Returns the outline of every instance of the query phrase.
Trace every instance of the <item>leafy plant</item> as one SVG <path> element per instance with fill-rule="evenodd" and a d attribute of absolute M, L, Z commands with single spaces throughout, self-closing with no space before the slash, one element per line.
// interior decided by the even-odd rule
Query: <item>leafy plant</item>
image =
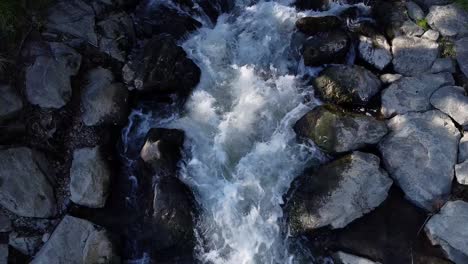
<path fill-rule="evenodd" d="M 428 23 L 426 19 L 422 19 L 417 21 L 417 25 L 425 30 L 428 30 L 429 28 L 429 27 Z"/>

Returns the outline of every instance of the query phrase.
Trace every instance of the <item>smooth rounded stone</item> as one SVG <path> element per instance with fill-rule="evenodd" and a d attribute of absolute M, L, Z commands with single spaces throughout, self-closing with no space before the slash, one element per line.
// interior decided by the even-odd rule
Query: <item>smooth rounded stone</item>
<path fill-rule="evenodd" d="M 431 68 L 431 73 L 437 73 L 446 72 L 455 73 L 456 71 L 456 66 L 454 60 L 451 58 L 437 58 Z"/>
<path fill-rule="evenodd" d="M 320 167 L 316 172 L 306 172 L 296 180 L 294 186 L 297 186 L 291 197 L 286 209 L 289 216 L 289 223 L 292 233 L 296 235 L 308 233 L 320 227 L 330 226 L 334 229 L 344 227 L 356 219 L 361 217 L 372 210 L 383 202 L 387 196 L 388 191 L 392 184 L 392 181 L 384 170 L 379 167 L 380 160 L 376 155 L 360 152 L 354 152 Z"/>
<path fill-rule="evenodd" d="M 385 37 L 381 35 L 376 35 L 373 37 L 359 36 L 358 55 L 363 60 L 379 70 L 383 70 L 392 60 L 391 48 L 387 41 Z"/>
<path fill-rule="evenodd" d="M 451 73 L 441 73 L 439 74 L 425 74 L 418 77 L 404 77 L 393 83 L 387 88 L 382 91 L 381 98 L 381 113 L 387 118 L 391 117 L 396 114 L 404 114 L 409 112 L 424 111 L 432 108 L 430 101 L 431 95 L 439 88 L 443 86 L 453 85 L 455 82 Z"/>
<path fill-rule="evenodd" d="M 338 17 L 334 16 L 323 16 L 319 17 L 305 17 L 301 18 L 296 21 L 296 28 L 301 32 L 307 35 L 314 35 L 318 33 L 323 32 L 331 31 L 337 29 L 341 26 L 342 22 Z"/>
<path fill-rule="evenodd" d="M 456 122 L 462 126 L 468 126 L 468 98 L 465 94 L 465 91 L 463 87 L 453 86 L 447 86 L 439 89 L 435 91 L 431 97 L 430 101 L 433 106 L 453 118 Z"/>
<path fill-rule="evenodd" d="M 350 254 L 340 251 L 338 251 L 332 255 L 335 264 L 380 264 L 380 262 L 375 262 L 368 259 Z"/>
<path fill-rule="evenodd" d="M 48 49 L 44 49 L 42 54 L 37 56 L 33 64 L 26 68 L 26 74 L 25 78 L 26 86 L 26 97 L 31 104 L 46 108 L 61 108 L 71 99 L 72 93 L 72 89 L 70 81 L 70 77 L 77 74 L 81 64 L 81 55 L 71 48 L 61 43 L 48 43 Z"/>
<path fill-rule="evenodd" d="M 132 47 L 135 41 L 135 34 L 132 20 L 128 14 L 122 12 L 120 13 L 114 14 L 108 17 L 104 20 L 97 23 L 97 30 L 100 34 L 99 43 L 99 47 L 101 51 L 109 55 L 115 59 L 122 62 L 126 60 L 128 52 Z"/>
<path fill-rule="evenodd" d="M 30 256 L 34 255 L 39 249 L 42 243 L 42 236 L 20 236 L 18 233 L 14 232 L 9 235 L 9 245 L 25 255 Z"/>
<path fill-rule="evenodd" d="M 381 81 L 373 73 L 363 67 L 355 65 L 333 65 L 326 68 L 320 73 L 318 77 L 313 80 L 313 84 L 315 88 L 315 92 L 325 101 L 342 105 L 349 105 L 354 104 L 361 105 L 365 105 L 369 102 L 371 98 L 379 92 L 381 88 Z"/>
<path fill-rule="evenodd" d="M 461 70 L 468 79 L 468 37 L 459 40 L 455 42 L 456 58 L 459 66 Z"/>
<path fill-rule="evenodd" d="M 393 117 L 387 124 L 390 130 L 389 134 L 380 142 L 378 147 L 381 153 L 386 169 L 404 192 L 408 200 L 418 206 L 430 211 L 437 209 L 438 205 L 446 199 L 450 193 L 457 156 L 457 151 L 460 133 L 448 116 L 437 110 L 432 110 L 422 113 L 410 113 Z"/>
<path fill-rule="evenodd" d="M 434 29 L 440 32 L 442 36 L 449 37 L 456 37 L 458 38 L 468 36 L 468 13 L 464 10 L 457 4 L 448 4 L 450 5 L 438 6 L 432 6 L 429 11 L 429 13 L 426 18 L 429 25 Z"/>
<path fill-rule="evenodd" d="M 393 39 L 392 44 L 393 62 L 394 68 L 396 72 L 407 76 L 414 76 L 428 71 L 439 54 L 439 44 L 433 41 L 427 39 L 405 36 L 400 36 Z"/>
<path fill-rule="evenodd" d="M 305 65 L 314 67 L 324 65 L 322 64 L 340 63 L 344 62 L 350 46 L 350 40 L 348 36 L 345 32 L 341 31 L 334 31 L 330 32 L 326 32 L 307 39 L 302 48 L 302 53 Z"/>
<path fill-rule="evenodd" d="M 128 109 L 127 99 L 128 97 L 128 89 L 122 84 L 114 82 L 114 78 L 111 71 L 99 67 L 90 71 L 87 75 L 87 85 L 84 87 L 81 98 L 82 102 L 82 111 L 83 109 L 82 119 L 85 125 L 89 126 L 106 125 L 117 125 L 122 124 L 126 121 Z"/>
<path fill-rule="evenodd" d="M 111 238 L 106 230 L 99 230 L 91 233 L 88 238 L 85 245 L 83 253 L 83 263 L 106 263 L 115 264 L 120 263 L 120 257 L 115 253 L 117 252 L 115 246 L 112 242 Z"/>
<path fill-rule="evenodd" d="M 463 161 L 465 162 L 456 165 L 455 168 L 455 172 L 456 178 L 459 184 L 468 185 L 468 160 Z"/>
<path fill-rule="evenodd" d="M 0 85 L 0 121 L 7 119 L 13 116 L 19 112 L 23 107 L 23 103 L 21 98 L 14 90 L 10 85 Z"/>
<path fill-rule="evenodd" d="M 384 74 L 380 76 L 380 80 L 385 84 L 390 84 L 395 82 L 399 80 L 403 77 L 401 74 Z"/>
<path fill-rule="evenodd" d="M 34 150 L 24 147 L 0 150 L 0 184 L 0 204 L 12 212 L 20 216 L 28 217 L 47 218 L 55 216 L 56 212 L 56 200 L 54 195 L 53 182 L 53 176 L 46 159 L 42 154 Z"/>
<path fill-rule="evenodd" d="M 406 7 L 408 12 L 409 17 L 415 21 L 417 21 L 421 20 L 425 18 L 425 16 L 424 12 L 419 5 L 414 2 L 410 1 L 406 3 Z"/>
<path fill-rule="evenodd" d="M 430 29 L 426 31 L 422 36 L 422 38 L 428 39 L 433 41 L 437 41 L 440 35 L 441 34 L 437 31 Z"/>
<path fill-rule="evenodd" d="M 425 31 L 424 30 L 424 29 L 419 26 L 412 21 L 410 20 L 404 22 L 400 29 L 403 33 L 405 35 L 413 37 L 418 37 L 423 35 Z"/>
<path fill-rule="evenodd" d="M 308 138 L 312 140 L 323 150 L 330 153 L 340 153 L 355 150 L 364 147 L 368 145 L 377 144 L 387 132 L 387 128 L 385 122 L 376 120 L 372 117 L 365 115 L 350 113 L 344 111 L 331 105 L 323 105 L 315 108 L 309 112 L 296 122 L 294 129 L 297 135 L 301 137 Z"/>
<path fill-rule="evenodd" d="M 4 213 L 0 211 L 0 233 L 6 233 L 12 231 L 12 225 L 11 221 L 8 216 Z"/>
<path fill-rule="evenodd" d="M 94 263 L 116 263 L 111 261 L 115 258 L 115 252 L 109 252 L 107 247 L 102 246 L 112 242 L 106 241 L 107 238 L 95 233 L 102 233 L 102 228 L 93 224 L 89 221 L 66 215 L 58 225 L 45 245 L 39 251 L 31 262 L 33 264 L 60 264 L 64 263 L 71 264 Z M 100 257 L 97 259 L 87 258 L 93 256 Z M 110 262 L 98 262 L 102 260 L 106 260 Z M 95 262 L 85 262 L 87 261 L 97 261 Z M 95 247 L 91 250 L 89 249 Z"/>
<path fill-rule="evenodd" d="M 50 8 L 48 10 L 46 26 L 47 30 L 53 32 L 63 33 L 75 38 L 79 38 L 98 48 L 98 39 L 95 30 L 95 14 L 93 8 L 85 2 L 81 0 L 71 0 L 69 1 L 59 1 Z"/>
<path fill-rule="evenodd" d="M 70 171 L 70 187 L 71 199 L 74 203 L 91 208 L 102 208 L 105 204 L 110 191 L 110 170 L 107 163 L 100 150 L 99 146 L 92 148 L 86 148 L 75 150 L 73 157 L 72 165 Z"/>
<path fill-rule="evenodd" d="M 468 131 L 464 131 L 464 135 L 463 136 L 460 140 L 459 144 L 458 161 L 458 162 L 462 162 L 468 160 Z"/>
<path fill-rule="evenodd" d="M 442 208 L 439 213 L 431 217 L 427 224 L 425 226 L 425 232 L 434 245 L 440 245 L 444 250 L 448 258 L 458 264 L 464 263 L 468 263 L 468 227 L 466 224 L 468 221 L 468 203 L 461 201 L 448 201 Z"/>

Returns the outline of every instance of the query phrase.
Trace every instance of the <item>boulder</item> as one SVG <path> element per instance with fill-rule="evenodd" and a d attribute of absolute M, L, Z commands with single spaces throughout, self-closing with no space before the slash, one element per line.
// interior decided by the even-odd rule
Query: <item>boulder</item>
<path fill-rule="evenodd" d="M 338 17 L 334 16 L 322 16 L 318 17 L 305 17 L 301 18 L 296 21 L 296 28 L 301 32 L 305 34 L 310 36 L 322 32 L 326 32 L 338 29 L 342 23 Z"/>
<path fill-rule="evenodd" d="M 430 6 L 429 13 L 426 18 L 429 25 L 434 29 L 440 32 L 442 36 L 447 37 L 455 37 L 459 38 L 463 37 L 468 36 L 468 13 L 461 7 L 457 4 L 448 4 L 450 5 L 436 6 Z"/>
<path fill-rule="evenodd" d="M 430 97 L 439 88 L 448 85 L 453 85 L 455 81 L 450 73 L 441 73 L 439 74 L 425 74 L 418 77 L 404 77 L 393 83 L 387 88 L 382 91 L 381 100 L 382 104 L 381 109 L 382 114 L 387 118 L 391 117 L 396 114 L 404 114 L 410 112 L 423 111 L 431 109 Z"/>
<path fill-rule="evenodd" d="M 132 48 L 135 41 L 135 34 L 132 20 L 128 14 L 122 12 L 120 13 L 114 14 L 108 17 L 104 20 L 97 23 L 97 31 L 100 35 L 99 42 L 99 49 L 103 52 L 109 55 L 115 59 L 119 61 L 124 62 L 127 57 L 128 51 Z"/>
<path fill-rule="evenodd" d="M 410 113 L 393 117 L 387 124 L 391 132 L 378 144 L 387 171 L 403 190 L 407 198 L 416 205 L 430 211 L 435 210 L 450 194 L 452 182 L 454 175 L 454 168 L 457 158 L 457 150 L 460 134 L 450 118 L 438 110 L 433 110 L 422 113 Z"/>
<path fill-rule="evenodd" d="M 466 131 L 465 131 L 463 136 L 460 140 L 459 145 L 458 158 L 458 162 L 462 162 L 468 160 L 468 132 Z"/>
<path fill-rule="evenodd" d="M 437 41 L 440 35 L 441 34 L 437 31 L 430 29 L 426 31 L 422 36 L 422 38 L 428 39 L 433 41 Z"/>
<path fill-rule="evenodd" d="M 342 105 L 352 105 L 350 104 L 366 105 L 372 97 L 380 91 L 381 83 L 379 79 L 371 72 L 361 66 L 353 65 L 333 65 L 326 68 L 320 73 L 318 77 L 313 80 L 313 84 L 315 88 L 315 92 L 325 101 Z"/>
<path fill-rule="evenodd" d="M 419 5 L 414 2 L 410 1 L 408 2 L 406 2 L 406 6 L 408 13 L 409 17 L 415 21 L 417 21 L 416 22 L 425 18 L 425 16 L 424 12 Z"/>
<path fill-rule="evenodd" d="M 387 36 L 392 39 L 400 34 L 400 29 L 404 22 L 409 19 L 406 8 L 405 2 L 401 1 L 394 1 L 390 2 L 386 1 L 378 1 L 372 9 L 373 15 Z"/>
<path fill-rule="evenodd" d="M 93 8 L 84 1 L 80 0 L 71 0 L 69 1 L 57 1 L 52 7 L 48 9 L 46 28 L 49 32 L 66 34 L 72 38 L 78 38 L 96 47 L 98 46 L 98 41 L 95 29 L 95 14 Z"/>
<path fill-rule="evenodd" d="M 433 244 L 442 246 L 448 258 L 456 263 L 468 263 L 468 227 L 466 224 L 468 221 L 468 203 L 461 201 L 450 201 L 443 206 L 439 213 L 431 217 L 427 224 L 425 226 L 426 233 L 431 240 Z"/>
<path fill-rule="evenodd" d="M 308 38 L 304 44 L 302 49 L 302 53 L 304 60 L 304 65 L 313 67 L 333 63 L 342 63 L 344 62 L 350 46 L 350 42 L 349 38 L 345 32 L 341 31 L 332 31 L 315 35 L 314 37 Z"/>
<path fill-rule="evenodd" d="M 333 259 L 335 264 L 380 264 L 379 262 L 375 262 L 368 259 L 349 254 L 341 251 L 339 251 L 333 254 Z"/>
<path fill-rule="evenodd" d="M 118 263 L 118 258 L 115 251 L 109 249 L 108 245 L 112 245 L 112 241 L 109 241 L 107 236 L 101 235 L 102 228 L 94 225 L 89 221 L 66 215 L 56 228 L 48 241 L 40 250 L 31 262 L 33 264 L 59 264 L 66 263 L 71 264 L 94 263 Z"/>
<path fill-rule="evenodd" d="M 72 89 L 70 81 L 70 77 L 77 74 L 81 64 L 81 55 L 71 48 L 61 43 L 48 43 L 47 48 L 43 50 L 42 54 L 37 56 L 33 64 L 26 68 L 26 74 L 25 78 L 26 86 L 25 92 L 28 100 L 31 104 L 46 108 L 61 108 L 71 99 L 72 93 Z"/>
<path fill-rule="evenodd" d="M 374 67 L 379 70 L 383 70 L 392 60 L 392 54 L 390 50 L 390 46 L 387 41 L 385 37 L 381 35 L 376 35 L 371 38 L 364 36 L 359 36 L 358 54 L 359 58 L 360 58 Z"/>
<path fill-rule="evenodd" d="M 435 91 L 431 97 L 430 101 L 433 106 L 438 109 L 450 116 L 453 119 L 461 126 L 468 126 L 468 98 L 465 94 L 465 91 L 463 87 L 453 86 L 445 86 Z"/>
<path fill-rule="evenodd" d="M 452 74 L 456 72 L 456 65 L 453 59 L 451 58 L 437 58 L 431 68 L 431 73 L 435 73 L 448 72 L 452 73 Z"/>
<path fill-rule="evenodd" d="M 468 185 L 468 160 L 465 160 L 465 161 L 455 166 L 455 172 L 456 178 L 458 183 L 465 185 Z"/>
<path fill-rule="evenodd" d="M 428 71 L 436 59 L 439 53 L 439 45 L 435 42 L 428 39 L 406 36 L 401 36 L 393 39 L 392 43 L 393 65 L 396 72 L 408 76 L 414 76 Z"/>
<path fill-rule="evenodd" d="M 323 150 L 330 153 L 341 153 L 358 149 L 373 144 L 377 144 L 387 132 L 386 124 L 366 115 L 349 113 L 330 105 L 323 105 L 315 108 L 302 117 L 294 126 L 295 133 L 302 137 L 308 138 L 312 140 Z"/>
<path fill-rule="evenodd" d="M 468 37 L 459 40 L 455 42 L 456 58 L 459 66 L 461 70 L 468 79 Z"/>
<path fill-rule="evenodd" d="M 47 218 L 55 216 L 56 212 L 56 200 L 54 195 L 53 182 L 53 176 L 48 164 L 47 159 L 40 153 L 25 147 L 0 150 L 0 188 L 0 204 L 7 209 L 20 216 L 28 217 Z"/>
<path fill-rule="evenodd" d="M 101 152 L 99 147 L 95 147 L 93 148 L 86 148 L 75 150 L 73 157 L 72 165 L 70 171 L 70 187 L 71 199 L 74 203 L 91 208 L 102 208 L 105 204 L 110 191 L 110 169 L 106 161 Z"/>
<path fill-rule="evenodd" d="M 424 30 L 424 29 L 413 22 L 414 21 L 409 20 L 404 22 L 400 29 L 404 35 L 412 37 L 419 37 L 423 35 L 425 31 Z"/>
<path fill-rule="evenodd" d="M 19 96 L 10 85 L 0 85 L 0 121 L 10 118 L 17 114 L 23 107 L 23 103 L 21 98 Z"/>
<path fill-rule="evenodd" d="M 128 92 L 127 88 L 122 84 L 114 82 L 114 78 L 112 74 L 109 70 L 100 67 L 92 70 L 86 75 L 87 83 L 82 92 L 81 98 L 82 110 L 83 110 L 82 119 L 85 125 L 89 126 L 106 125 L 121 125 L 125 123 L 127 118 L 128 106 L 127 104 Z"/>
<path fill-rule="evenodd" d="M 309 233 L 315 229 L 326 226 L 330 226 L 334 229 L 338 228 L 342 228 L 354 220 L 361 217 L 372 210 L 383 202 L 387 196 L 387 193 L 392 184 L 392 180 L 390 179 L 385 171 L 381 169 L 379 165 L 380 161 L 378 157 L 372 154 L 360 152 L 354 152 L 321 167 L 316 171 L 311 173 L 307 172 L 298 178 L 294 185 L 298 187 L 295 189 L 287 206 L 287 210 L 289 217 L 289 223 L 291 230 L 294 235 Z"/>

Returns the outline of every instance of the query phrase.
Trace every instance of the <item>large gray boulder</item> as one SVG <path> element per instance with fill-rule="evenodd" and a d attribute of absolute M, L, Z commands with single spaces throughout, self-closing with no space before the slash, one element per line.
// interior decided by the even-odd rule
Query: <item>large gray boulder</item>
<path fill-rule="evenodd" d="M 386 172 L 379 166 L 380 161 L 378 157 L 374 155 L 361 152 L 354 152 L 321 167 L 316 171 L 312 173 L 307 172 L 296 180 L 297 189 L 293 193 L 291 199 L 288 203 L 287 208 L 289 215 L 289 223 L 292 231 L 295 235 L 307 233 L 324 226 L 330 226 L 333 228 L 342 228 L 354 220 L 361 217 L 372 210 L 383 202 L 387 196 L 387 193 L 392 184 L 392 180 L 388 176 Z"/>
<path fill-rule="evenodd" d="M 463 137 L 460 139 L 458 157 L 458 162 L 462 162 L 466 160 L 468 160 L 468 131 L 465 131 Z"/>
<path fill-rule="evenodd" d="M 110 182 L 110 170 L 107 163 L 101 152 L 99 147 L 95 147 L 93 148 L 86 148 L 75 150 L 70 173 L 70 187 L 71 199 L 74 203 L 92 208 L 103 208 L 109 194 Z"/>
<path fill-rule="evenodd" d="M 392 54 L 390 49 L 390 45 L 388 43 L 386 39 L 383 35 L 376 35 L 372 37 L 360 36 L 359 39 L 358 54 L 360 58 L 374 67 L 379 70 L 383 70 L 392 60 Z"/>
<path fill-rule="evenodd" d="M 393 39 L 392 43 L 393 63 L 395 71 L 407 76 L 414 76 L 429 71 L 439 53 L 437 42 L 428 39 L 406 36 L 400 36 Z"/>
<path fill-rule="evenodd" d="M 444 250 L 448 258 L 458 264 L 468 263 L 468 227 L 466 223 L 468 222 L 468 203 L 461 201 L 450 201 L 443 206 L 439 213 L 431 217 L 427 224 L 425 226 L 425 232 L 434 245 L 440 245 Z"/>
<path fill-rule="evenodd" d="M 426 18 L 429 25 L 434 29 L 440 32 L 442 36 L 449 37 L 456 37 L 458 38 L 468 36 L 468 13 L 461 7 L 457 4 L 448 4 L 450 5 L 436 6 L 432 6 L 429 11 L 429 13 Z"/>
<path fill-rule="evenodd" d="M 461 70 L 468 79 L 468 37 L 457 40 L 455 44 L 456 54 L 456 58 L 458 63 Z"/>
<path fill-rule="evenodd" d="M 372 72 L 360 66 L 354 65 L 332 65 L 323 70 L 318 77 L 313 80 L 313 85 L 315 86 L 315 90 L 319 97 L 328 102 L 344 105 L 356 104 L 365 105 L 369 102 L 371 98 L 379 92 L 381 87 L 381 81 Z"/>
<path fill-rule="evenodd" d="M 455 81 L 450 73 L 441 73 L 439 74 L 426 74 L 415 77 L 404 77 L 393 83 L 387 88 L 382 91 L 381 100 L 381 111 L 384 116 L 388 118 L 396 114 L 404 114 L 409 112 L 424 111 L 432 108 L 430 101 L 431 96 L 439 87 L 450 85 L 454 85 Z"/>
<path fill-rule="evenodd" d="M 387 124 L 391 132 L 378 144 L 386 168 L 391 176 L 400 186 L 408 199 L 416 205 L 431 211 L 437 208 L 438 204 L 446 199 L 450 193 L 454 172 L 454 168 L 457 158 L 457 151 L 460 134 L 450 118 L 438 110 L 433 110 L 422 113 L 410 113 L 393 117 Z"/>
<path fill-rule="evenodd" d="M 447 86 L 439 89 L 435 91 L 431 97 L 430 101 L 433 106 L 451 117 L 461 126 L 468 126 L 468 98 L 465 94 L 465 91 L 463 87 L 453 86 Z"/>
<path fill-rule="evenodd" d="M 101 51 L 109 55 L 115 59 L 122 62 L 126 60 L 128 52 L 132 47 L 134 43 L 135 39 L 135 34 L 133 25 L 133 21 L 131 20 L 130 16 L 123 12 L 121 13 L 113 14 L 97 24 L 97 29 L 100 34 L 99 43 L 99 47 Z"/>
<path fill-rule="evenodd" d="M 48 43 L 49 50 L 44 50 L 44 52 L 36 57 L 34 63 L 26 69 L 26 74 L 25 78 L 26 84 L 26 97 L 31 104 L 46 108 L 61 108 L 71 99 L 72 89 L 70 81 L 70 77 L 77 74 L 81 64 L 81 55 L 71 48 L 61 43 Z"/>
<path fill-rule="evenodd" d="M 115 83 L 113 75 L 109 70 L 100 67 L 90 71 L 87 76 L 87 84 L 84 88 L 81 96 L 82 102 L 82 108 L 83 112 L 82 117 L 83 121 L 87 126 L 108 125 L 116 125 L 124 123 L 126 120 L 128 107 L 127 103 L 128 91 L 124 85 L 119 83 Z"/>
<path fill-rule="evenodd" d="M 46 218 L 55 216 L 56 212 L 56 201 L 52 185 L 54 176 L 49 168 L 46 158 L 40 153 L 25 147 L 0 150 L 0 184 L 0 204 L 7 209 L 20 216 L 29 217 Z"/>
<path fill-rule="evenodd" d="M 323 105 L 315 108 L 302 117 L 294 126 L 294 130 L 299 136 L 311 139 L 322 149 L 331 153 L 340 153 L 355 150 L 373 144 L 377 144 L 387 132 L 387 128 L 385 122 L 376 120 L 372 117 L 365 115 L 349 113 L 330 105 Z"/>
<path fill-rule="evenodd" d="M 0 121 L 12 117 L 22 109 L 23 105 L 22 99 L 19 96 L 13 89 L 11 86 L 7 85 L 0 85 Z"/>
<path fill-rule="evenodd" d="M 39 251 L 31 262 L 33 264 L 61 264 L 65 263 L 70 264 L 95 263 L 108 263 L 110 264 L 119 263 L 119 258 L 112 243 L 106 235 L 102 235 L 102 229 L 88 221 L 66 215 L 54 231 L 46 244 Z"/>

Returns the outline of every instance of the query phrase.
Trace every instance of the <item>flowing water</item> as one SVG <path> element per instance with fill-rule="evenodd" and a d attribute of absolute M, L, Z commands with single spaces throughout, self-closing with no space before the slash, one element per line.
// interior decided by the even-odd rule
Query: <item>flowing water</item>
<path fill-rule="evenodd" d="M 195 227 L 198 240 L 196 256 L 203 263 L 225 264 L 270 263 L 308 263 L 312 260 L 300 250 L 292 249 L 283 215 L 283 198 L 295 177 L 313 163 L 323 161 L 324 157 L 311 143 L 300 144 L 291 126 L 304 114 L 318 104 L 313 95 L 313 90 L 302 78 L 305 72 L 298 50 L 300 44 L 294 31 L 296 19 L 311 13 L 303 13 L 289 6 L 291 1 L 257 2 L 238 0 L 231 14 L 222 15 L 214 26 L 205 26 L 193 34 L 181 45 L 202 70 L 201 80 L 186 104 L 183 112 L 163 118 L 153 118 L 135 111 L 133 115 L 140 122 L 132 122 L 125 133 L 136 129 L 136 134 L 143 135 L 151 127 L 159 126 L 182 129 L 186 132 L 184 160 L 181 164 L 181 178 L 193 190 L 202 212 Z M 338 10 L 341 6 L 337 5 L 330 12 Z"/>

